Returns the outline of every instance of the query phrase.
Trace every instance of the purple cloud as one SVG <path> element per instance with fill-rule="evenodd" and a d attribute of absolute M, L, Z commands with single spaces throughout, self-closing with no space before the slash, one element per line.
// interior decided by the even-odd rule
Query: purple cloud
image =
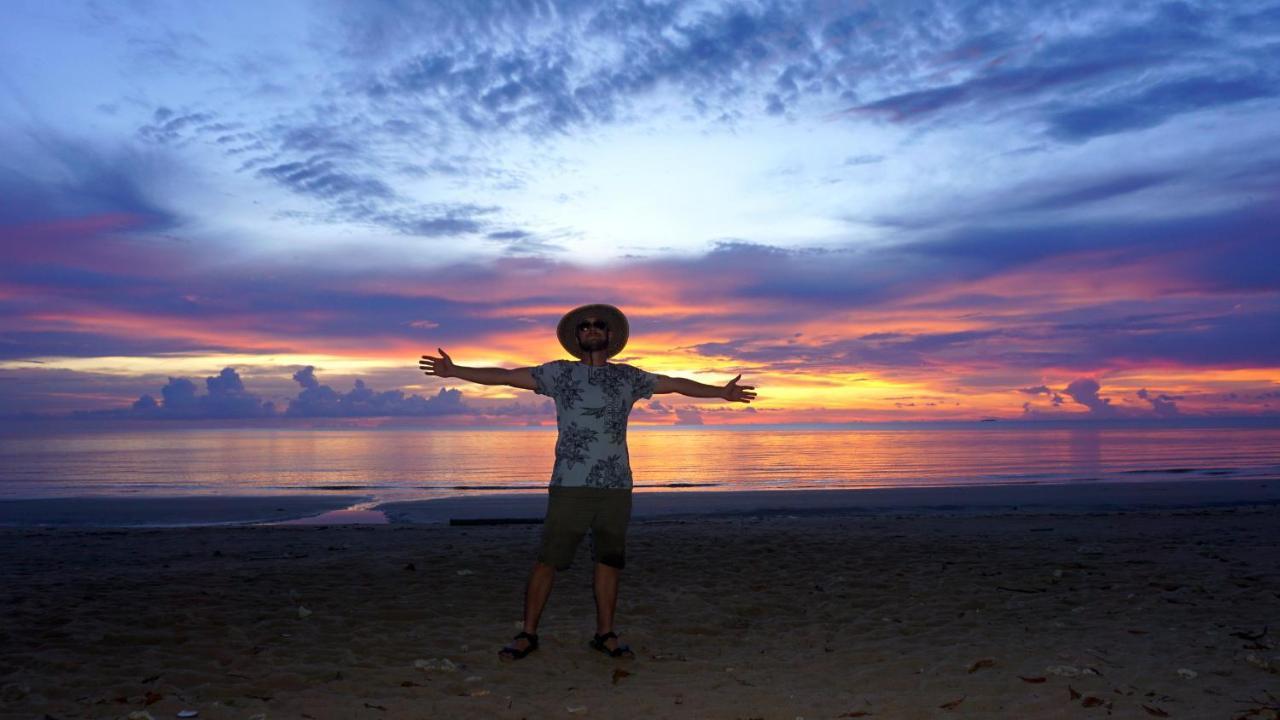
<path fill-rule="evenodd" d="M 1111 416 L 1117 413 L 1117 408 L 1111 405 L 1111 399 L 1099 397 L 1100 385 L 1094 378 L 1079 378 L 1070 383 L 1063 392 L 1069 396 L 1078 403 L 1088 408 L 1091 414 L 1102 416 Z"/>
<path fill-rule="evenodd" d="M 1171 417 L 1181 414 L 1175 400 L 1183 400 L 1183 396 L 1171 396 L 1164 394 L 1158 394 L 1150 393 L 1146 388 L 1142 388 L 1135 394 L 1141 399 L 1148 401 L 1151 405 L 1154 412 L 1158 415 L 1164 417 Z"/>

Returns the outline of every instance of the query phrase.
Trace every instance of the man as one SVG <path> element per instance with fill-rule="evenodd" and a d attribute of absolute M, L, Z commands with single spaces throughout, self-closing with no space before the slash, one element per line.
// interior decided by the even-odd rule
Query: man
<path fill-rule="evenodd" d="M 753 386 L 738 386 L 740 375 L 722 387 L 649 373 L 627 365 L 606 362 L 624 348 L 629 336 L 629 325 L 623 313 L 613 305 L 593 304 L 573 309 L 560 320 L 556 331 L 561 344 L 578 361 L 556 361 L 530 368 L 472 368 L 456 365 L 441 348 L 439 357 L 423 355 L 419 366 L 426 374 L 490 385 L 506 385 L 531 390 L 555 399 L 559 433 L 540 550 L 526 586 L 523 629 L 499 654 L 503 660 L 520 660 L 538 648 L 537 627 L 558 570 L 568 569 L 582 537 L 591 530 L 595 563 L 593 586 L 597 612 L 596 633 L 590 646 L 614 658 L 635 657 L 630 648 L 620 644 L 613 625 L 620 574 L 625 564 L 625 533 L 630 519 L 632 478 L 626 442 L 627 419 L 634 402 L 662 392 L 748 403 L 756 397 Z"/>

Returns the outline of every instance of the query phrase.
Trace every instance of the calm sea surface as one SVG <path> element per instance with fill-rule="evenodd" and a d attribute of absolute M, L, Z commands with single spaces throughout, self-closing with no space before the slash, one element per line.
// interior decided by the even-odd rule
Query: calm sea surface
<path fill-rule="evenodd" d="M 629 439 L 637 488 L 699 490 L 841 488 L 1097 482 L 1280 477 L 1280 428 L 1223 428 L 1035 427 L 994 424 L 969 428 L 921 429 L 632 429 Z M 318 492 L 387 501 L 543 489 L 549 480 L 556 436 L 552 429 L 488 430 L 388 429 L 366 430 L 212 429 L 157 430 L 0 437 L 0 498 L 289 494 Z"/>

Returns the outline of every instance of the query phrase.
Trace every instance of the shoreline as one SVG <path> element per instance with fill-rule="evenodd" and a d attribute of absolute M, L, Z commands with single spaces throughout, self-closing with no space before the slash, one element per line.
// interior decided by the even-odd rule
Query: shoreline
<path fill-rule="evenodd" d="M 635 492 L 633 517 L 639 519 L 760 515 L 875 515 L 1086 513 L 1280 504 L 1280 479 L 1234 479 L 884 488 L 780 490 L 647 490 Z M 504 493 L 376 503 L 367 496 L 263 495 L 159 497 L 85 497 L 0 500 L 0 527 L 18 528 L 29 527 L 191 527 L 285 523 L 306 525 L 391 523 L 399 525 L 444 524 L 454 520 L 540 520 L 545 509 L 546 493 L 540 490 L 521 493 Z"/>
<path fill-rule="evenodd" d="M 297 520 L 345 509 L 364 501 L 368 497 L 238 495 L 224 496 L 193 495 L 158 497 L 79 497 L 0 500 L 0 528 L 49 527 L 87 528 L 126 527 L 148 528 L 224 526 Z"/>
<path fill-rule="evenodd" d="M 810 490 L 652 491 L 634 493 L 633 518 L 680 517 L 729 517 L 747 515 L 949 514 L 1096 512 L 1280 504 L 1280 479 L 1276 480 L 1199 480 L 1111 483 L 1080 483 Z M 497 495 L 383 503 L 378 505 L 392 523 L 440 523 L 455 519 L 526 519 L 540 517 L 545 508 L 546 493 L 518 495 Z"/>

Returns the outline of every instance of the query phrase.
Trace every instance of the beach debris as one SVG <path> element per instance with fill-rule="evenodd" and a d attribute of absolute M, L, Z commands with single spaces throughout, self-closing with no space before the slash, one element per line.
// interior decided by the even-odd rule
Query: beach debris
<path fill-rule="evenodd" d="M 478 689 L 471 690 L 469 694 L 472 697 L 481 697 L 489 695 L 490 691 L 486 689 L 480 688 L 476 688 Z"/>
<path fill-rule="evenodd" d="M 461 667 L 447 658 L 431 658 L 429 659 L 418 659 L 414 661 L 414 667 L 420 670 L 428 672 L 432 671 L 451 672 L 455 672 Z"/>
<path fill-rule="evenodd" d="M 267 720 L 267 715 L 264 713 L 258 713 L 249 717 L 248 720 Z"/>
<path fill-rule="evenodd" d="M 1070 678 L 1079 677 L 1082 673 L 1081 669 L 1073 666 L 1065 665 L 1054 665 L 1046 668 L 1046 672 L 1053 675 Z"/>
<path fill-rule="evenodd" d="M 587 707 L 584 705 L 575 705 L 573 706 L 567 706 L 566 709 L 569 713 L 574 714 L 585 714 L 587 711 Z"/>
<path fill-rule="evenodd" d="M 475 574 L 473 570 L 467 569 L 461 569 L 457 571 L 457 576 L 467 576 Z"/>
<path fill-rule="evenodd" d="M 1069 696 L 1072 701 L 1082 698 L 1082 694 L 1075 690 L 1072 686 L 1068 685 Z"/>
<path fill-rule="evenodd" d="M 388 709 L 384 706 L 378 705 L 365 702 L 364 705 L 365 708 L 373 709 L 381 711 L 385 711 Z"/>
<path fill-rule="evenodd" d="M 1194 679 L 1199 675 L 1196 671 L 1186 668 L 1180 668 L 1175 672 L 1182 678 L 1188 680 Z"/>
<path fill-rule="evenodd" d="M 1245 654 L 1244 658 L 1246 662 L 1265 671 L 1272 673 L 1280 674 L 1280 656 L 1269 659 L 1257 653 L 1250 651 Z"/>
<path fill-rule="evenodd" d="M 1259 632 L 1255 634 L 1251 634 L 1243 631 L 1231 633 L 1230 636 L 1253 642 L 1261 640 L 1267 633 L 1269 628 L 1268 626 L 1264 626 L 1264 628 Z"/>
<path fill-rule="evenodd" d="M 162 676 L 158 675 L 153 675 L 143 679 L 141 682 L 143 684 L 148 684 L 154 682 Z"/>
<path fill-rule="evenodd" d="M 1165 711 L 1157 707 L 1153 707 L 1143 704 L 1141 706 L 1147 714 L 1157 717 L 1169 717 L 1169 714 Z"/>
<path fill-rule="evenodd" d="M 163 699 L 163 694 L 148 690 L 144 696 L 144 705 L 151 705 Z"/>
<path fill-rule="evenodd" d="M 1038 684 L 1046 682 L 1047 678 L 1043 677 L 1030 677 L 1018 675 L 1019 679 L 1024 682 L 1034 684 Z"/>
<path fill-rule="evenodd" d="M 305 607 L 300 605 L 297 610 L 297 612 L 299 619 L 305 619 L 313 614 L 313 612 Z"/>
<path fill-rule="evenodd" d="M 1047 592 L 1043 589 L 1032 589 L 1018 588 L 1003 586 L 997 586 L 995 589 L 1004 591 L 1028 594 L 1037 594 Z"/>
<path fill-rule="evenodd" d="M 1237 720 L 1245 718 L 1259 718 L 1265 720 L 1275 720 L 1280 719 L 1280 700 L 1269 691 L 1263 690 L 1267 700 L 1252 698 L 1246 701 L 1237 701 L 1244 703 L 1251 703 L 1257 706 L 1243 711 L 1236 716 Z"/>
<path fill-rule="evenodd" d="M 632 673 L 628 671 L 621 669 L 615 669 L 612 674 L 612 684 L 617 685 L 619 680 L 630 676 Z"/>
<path fill-rule="evenodd" d="M 939 706 L 940 709 L 949 710 L 954 710 L 965 700 L 967 696 L 963 696 L 957 699 L 947 702 Z"/>
<path fill-rule="evenodd" d="M 196 718 L 200 713 L 196 710 L 189 709 L 185 709 L 177 712 L 175 717 L 182 718 Z"/>
<path fill-rule="evenodd" d="M 968 673 L 972 674 L 980 669 L 993 667 L 996 663 L 993 658 L 984 658 L 973 662 L 968 669 Z"/>
<path fill-rule="evenodd" d="M 1100 546 L 1087 544 L 1078 546 L 1077 550 L 1080 554 L 1091 555 L 1100 555 L 1104 554 L 1104 550 Z"/>

